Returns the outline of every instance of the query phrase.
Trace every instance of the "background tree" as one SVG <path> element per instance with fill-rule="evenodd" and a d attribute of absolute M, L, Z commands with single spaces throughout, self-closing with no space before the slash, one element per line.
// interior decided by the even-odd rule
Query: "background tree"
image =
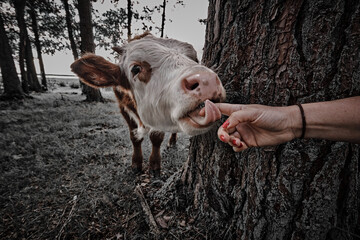
<path fill-rule="evenodd" d="M 195 224 L 208 238 L 243 239 L 358 239 L 360 235 L 359 145 L 321 140 L 296 140 L 274 147 L 252 148 L 241 153 L 233 153 L 232 148 L 218 140 L 215 131 L 191 139 L 189 158 L 179 175 L 164 185 L 174 187 L 166 191 L 163 201 L 169 203 L 175 199 L 179 210 L 186 214 L 188 219 L 196 219 Z M 360 24 L 360 1 L 286 1 L 252 1 L 210 0 L 207 23 L 206 40 L 203 61 L 207 66 L 213 66 L 217 71 L 227 91 L 227 101 L 231 103 L 255 103 L 278 106 L 337 99 L 360 94 Z M 174 198 L 169 200 L 170 191 L 175 191 Z"/>
<path fill-rule="evenodd" d="M 127 27 L 128 34 L 126 35 L 128 35 L 128 39 L 131 39 L 132 33 L 131 29 L 132 23 L 132 18 L 133 14 L 132 7 L 132 2 L 131 0 L 127 0 L 127 18 L 128 22 Z"/>
<path fill-rule="evenodd" d="M 156 27 L 156 29 L 158 29 L 160 33 L 160 37 L 164 37 L 165 26 L 166 20 L 167 20 L 171 22 L 173 21 L 170 19 L 166 19 L 166 8 L 169 2 L 168 0 L 163 0 L 163 3 L 157 6 L 155 6 L 155 8 L 160 14 L 161 12 L 161 25 L 160 27 Z M 184 6 L 185 6 L 184 1 L 180 0 L 176 0 L 174 4 L 173 3 L 173 8 L 175 9 L 177 5 Z"/>
<path fill-rule="evenodd" d="M 80 21 L 80 29 L 81 43 L 80 48 L 82 54 L 89 53 L 95 53 L 95 48 L 93 32 L 92 27 L 93 29 L 91 14 L 91 4 L 90 0 L 78 0 L 78 9 Z M 88 86 L 83 84 L 82 88 L 83 92 L 86 96 L 86 101 L 104 101 L 101 95 L 100 90 L 92 88 Z"/>
<path fill-rule="evenodd" d="M 4 84 L 4 94 L 2 98 L 21 98 L 25 95 L 22 90 L 21 84 L 17 74 L 15 65 L 7 35 L 6 34 L 3 20 L 1 11 L 0 14 L 0 65 L 2 76 L 2 80 Z"/>
<path fill-rule="evenodd" d="M 73 56 L 74 60 L 77 60 L 79 57 L 78 50 L 75 38 L 73 32 L 73 16 L 71 13 L 69 5 L 68 0 L 62 0 L 63 5 L 65 10 L 66 21 L 66 25 L 68 36 L 68 38 L 70 42 L 70 46 Z"/>
<path fill-rule="evenodd" d="M 13 0 L 14 7 L 16 12 L 16 17 L 19 29 L 19 64 L 21 75 L 22 87 L 26 94 L 27 93 L 29 92 L 29 87 L 28 80 L 25 68 L 25 62 L 26 42 L 26 37 L 25 33 L 26 27 L 24 17 L 24 11 L 26 3 L 25 1 L 19 0 Z"/>
<path fill-rule="evenodd" d="M 26 34 L 25 54 L 26 70 L 28 83 L 29 85 L 29 90 L 37 92 L 41 92 L 42 90 L 41 86 L 38 79 L 34 61 L 31 42 L 28 34 L 26 29 L 26 31 L 25 36 Z"/>
<path fill-rule="evenodd" d="M 160 37 L 164 37 L 164 30 L 166 18 L 166 6 L 167 0 L 164 0 L 162 6 L 161 4 L 162 9 L 162 13 L 161 28 L 161 32 Z"/>
<path fill-rule="evenodd" d="M 44 90 L 47 90 L 47 86 L 45 70 L 43 61 L 42 56 L 41 45 L 39 35 L 38 23 L 36 10 L 35 9 L 33 3 L 28 3 L 29 10 L 29 14 L 31 18 L 31 24 L 34 35 L 34 42 L 36 47 L 37 55 L 39 62 L 40 71 L 41 75 L 41 80 L 42 86 Z"/>
<path fill-rule="evenodd" d="M 52 55 L 58 51 L 62 51 L 65 49 L 70 49 L 70 46 L 67 41 L 68 37 L 66 30 L 66 21 L 64 11 L 64 7 L 59 2 L 53 1 L 40 1 L 36 0 L 35 10 L 37 11 L 38 15 L 37 21 L 39 29 L 39 37 L 41 45 L 41 49 L 42 53 Z M 33 43 L 36 40 L 31 39 Z M 73 29 L 77 29 L 75 25 Z"/>
<path fill-rule="evenodd" d="M 26 1 L 18 0 L 13 0 L 14 5 L 16 13 L 16 17 L 19 29 L 19 59 L 19 64 L 21 73 L 22 81 L 23 88 L 25 92 L 28 92 L 29 90 L 38 92 L 42 91 L 41 87 L 38 80 L 33 60 L 32 49 L 29 38 L 25 19 L 24 14 L 25 16 L 25 11 Z M 25 63 L 26 65 L 26 71 L 25 68 Z"/>
<path fill-rule="evenodd" d="M 100 16 L 95 14 L 95 19 L 94 23 L 95 29 L 95 38 L 97 47 L 101 47 L 105 49 L 105 50 L 109 50 L 113 47 L 118 45 L 125 40 L 123 36 L 124 35 L 123 30 L 127 28 L 129 23 L 127 20 L 127 14 L 125 9 L 116 7 L 105 12 Z"/>

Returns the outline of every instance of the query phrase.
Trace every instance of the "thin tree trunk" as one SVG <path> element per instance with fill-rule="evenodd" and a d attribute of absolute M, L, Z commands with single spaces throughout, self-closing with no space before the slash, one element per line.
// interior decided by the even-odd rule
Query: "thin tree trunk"
<path fill-rule="evenodd" d="M 81 47 L 80 45 L 81 53 L 84 54 L 89 52 L 91 53 L 95 53 L 95 47 L 94 42 L 93 29 L 91 17 L 91 4 L 90 0 L 79 0 L 78 3 L 78 7 L 80 22 Z M 83 89 L 83 93 L 87 96 L 86 101 L 104 101 L 99 90 L 93 88 L 86 85 L 84 85 L 82 89 Z"/>
<path fill-rule="evenodd" d="M 166 18 L 166 1 L 168 0 L 164 0 L 163 3 L 162 7 L 163 7 L 162 17 L 161 28 L 161 37 L 164 37 L 164 30 Z"/>
<path fill-rule="evenodd" d="M 23 89 L 25 93 L 29 93 L 29 89 L 27 76 L 25 68 L 25 64 L 26 44 L 26 27 L 24 17 L 24 12 L 26 1 L 20 0 L 13 0 L 14 5 L 16 13 L 16 17 L 19 29 L 19 65 L 21 74 L 22 86 Z"/>
<path fill-rule="evenodd" d="M 30 10 L 29 12 L 32 20 L 32 28 L 34 33 L 35 39 L 35 44 L 37 52 L 38 60 L 39 60 L 39 64 L 41 75 L 41 80 L 42 88 L 45 90 L 47 90 L 47 84 L 45 70 L 43 61 L 42 57 L 41 46 L 39 38 L 38 26 L 37 22 L 37 18 L 35 10 L 33 4 L 29 4 Z"/>
<path fill-rule="evenodd" d="M 4 86 L 4 95 L 1 97 L 10 98 L 21 98 L 24 96 L 24 92 L 22 90 L 20 81 L 17 74 L 15 65 L 10 45 L 5 31 L 3 19 L 0 12 L 0 66 L 2 75 L 2 79 Z"/>
<path fill-rule="evenodd" d="M 132 14 L 133 16 L 132 8 L 132 4 L 131 0 L 127 0 L 127 21 L 128 19 L 127 30 L 128 40 L 130 40 L 132 36 L 131 28 L 132 24 Z"/>
<path fill-rule="evenodd" d="M 38 79 L 34 62 L 34 58 L 33 56 L 31 43 L 27 34 L 26 35 L 26 55 L 25 53 L 27 70 L 27 75 L 29 86 L 29 90 L 37 92 L 41 92 L 42 90 L 41 86 Z"/>
<path fill-rule="evenodd" d="M 185 215 L 184 219 L 197 219 L 188 228 L 210 239 L 322 239 L 358 239 L 360 235 L 360 179 L 359 166 L 360 152 L 359 145 L 321 140 L 296 140 L 274 147 L 252 148 L 240 153 L 234 153 L 231 147 L 218 141 L 215 128 L 211 132 L 191 139 L 188 159 L 180 173 L 169 181 L 157 195 L 165 205 L 177 203 L 177 215 Z M 231 103 L 255 103 L 278 106 L 343 98 L 360 94 L 360 24 L 360 2 L 339 0 L 331 2 L 314 0 L 302 1 L 268 1 L 260 0 L 252 1 L 210 0 L 208 13 L 205 48 L 203 58 L 204 63 L 215 68 L 227 91 L 227 101 Z"/>
<path fill-rule="evenodd" d="M 77 60 L 79 57 L 77 47 L 73 33 L 72 20 L 72 16 L 70 12 L 69 7 L 68 0 L 62 0 L 64 6 L 66 17 L 65 15 L 66 20 L 66 24 L 71 48 L 74 60 Z"/>

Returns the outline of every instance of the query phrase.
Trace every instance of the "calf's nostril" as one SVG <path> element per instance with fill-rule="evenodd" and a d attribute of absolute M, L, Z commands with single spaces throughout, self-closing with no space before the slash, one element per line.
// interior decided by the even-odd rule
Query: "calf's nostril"
<path fill-rule="evenodd" d="M 185 80 L 185 88 L 190 91 L 194 90 L 199 87 L 199 82 L 197 80 L 193 79 L 190 80 L 190 81 L 186 79 Z"/>
<path fill-rule="evenodd" d="M 199 83 L 195 83 L 189 86 L 190 91 L 191 90 L 192 90 L 196 89 L 199 85 Z"/>

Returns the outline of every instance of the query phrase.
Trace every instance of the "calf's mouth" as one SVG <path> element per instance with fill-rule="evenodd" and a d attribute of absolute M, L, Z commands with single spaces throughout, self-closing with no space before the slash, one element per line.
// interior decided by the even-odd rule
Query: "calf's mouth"
<path fill-rule="evenodd" d="M 182 119 L 186 121 L 191 125 L 194 127 L 199 128 L 204 128 L 209 127 L 213 123 L 219 119 L 221 118 L 221 113 L 220 111 L 213 102 L 220 102 L 216 100 L 211 101 L 208 99 L 203 102 L 199 103 L 196 107 L 189 111 Z"/>

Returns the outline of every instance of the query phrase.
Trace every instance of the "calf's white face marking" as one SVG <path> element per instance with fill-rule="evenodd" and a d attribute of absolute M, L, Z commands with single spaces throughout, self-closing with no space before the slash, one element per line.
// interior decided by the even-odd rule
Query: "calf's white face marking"
<path fill-rule="evenodd" d="M 189 44 L 171 39 L 165 39 L 157 38 L 151 35 L 146 35 L 140 38 L 131 41 L 117 50 L 120 54 L 118 65 L 113 64 L 95 55 L 88 55 L 77 61 L 72 65 L 72 70 L 87 84 L 98 87 L 109 86 L 114 86 L 121 90 L 126 89 L 131 92 L 136 102 L 138 115 L 145 126 L 154 130 L 172 132 L 184 132 L 190 135 L 195 135 L 203 133 L 209 130 L 212 124 L 219 116 L 207 121 L 196 115 L 207 99 L 217 102 L 225 100 L 225 91 L 216 74 L 211 70 L 197 63 L 196 50 Z M 207 109 L 213 110 L 213 105 L 207 102 Z"/>

